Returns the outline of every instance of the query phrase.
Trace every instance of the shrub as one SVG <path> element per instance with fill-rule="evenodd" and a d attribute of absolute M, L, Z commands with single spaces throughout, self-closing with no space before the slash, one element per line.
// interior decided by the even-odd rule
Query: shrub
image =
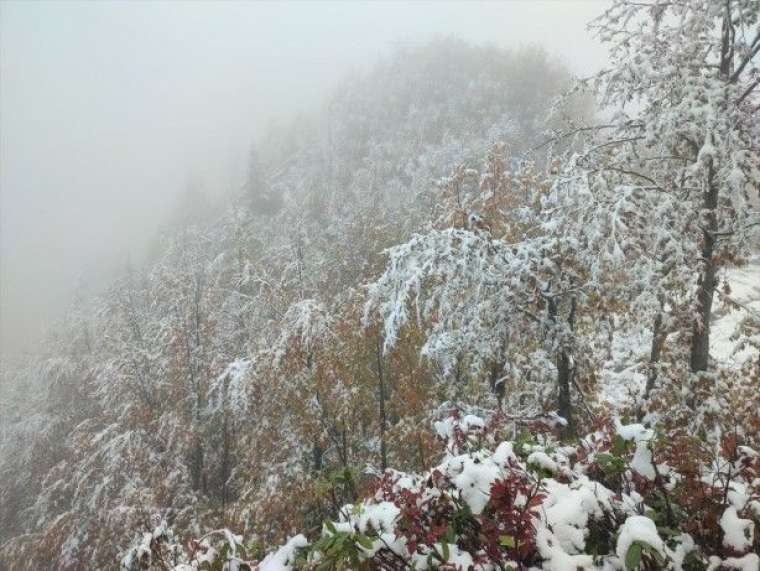
<path fill-rule="evenodd" d="M 759 541 L 755 532 L 760 514 L 760 455 L 734 435 L 727 435 L 715 450 L 692 436 L 602 418 L 595 431 L 571 446 L 559 441 L 550 429 L 524 434 L 513 440 L 500 439 L 508 426 L 503 415 L 485 420 L 455 410 L 435 425 L 446 451 L 441 463 L 422 475 L 388 470 L 378 477 L 370 494 L 360 502 L 343 506 L 334 520 L 327 521 L 310 539 L 299 534 L 261 560 L 236 535 L 222 531 L 181 547 L 164 527 L 141 537 L 123 560 L 124 569 L 249 569 L 261 571 L 289 570 L 424 569 L 473 570 L 501 569 L 563 571 L 594 569 L 757 570 Z"/>

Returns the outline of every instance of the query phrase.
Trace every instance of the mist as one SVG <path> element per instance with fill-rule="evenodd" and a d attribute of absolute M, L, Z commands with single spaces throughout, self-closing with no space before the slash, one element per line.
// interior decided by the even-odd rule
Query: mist
<path fill-rule="evenodd" d="M 303 3 L 57 2 L 3 2 L 0 9 L 0 340 L 3 359 L 14 359 L 34 350 L 45 329 L 67 309 L 76 292 L 94 291 L 128 264 L 141 264 L 149 245 L 172 214 L 180 193 L 191 184 L 221 199 L 242 184 L 248 148 L 276 121 L 291 121 L 316 109 L 346 72 L 366 69 L 398 42 L 417 43 L 449 34 L 469 42 L 511 47 L 538 44 L 563 61 L 574 73 L 585 74 L 602 66 L 605 54 L 584 27 L 605 5 L 599 2 L 409 3 Z"/>

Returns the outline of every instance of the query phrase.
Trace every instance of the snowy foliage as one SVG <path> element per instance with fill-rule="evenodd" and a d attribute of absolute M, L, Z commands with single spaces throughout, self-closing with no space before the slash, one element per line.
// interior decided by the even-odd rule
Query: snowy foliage
<path fill-rule="evenodd" d="M 363 501 L 341 506 L 337 519 L 326 521 L 311 539 L 300 533 L 259 561 L 251 558 L 246 564 L 250 570 L 283 571 L 315 569 L 449 569 L 453 570 L 538 569 L 560 571 L 624 569 L 758 569 L 756 526 L 760 513 L 757 484 L 758 455 L 754 450 L 726 441 L 722 450 L 710 461 L 701 461 L 687 470 L 673 455 L 671 435 L 657 437 L 640 425 L 602 422 L 597 430 L 574 445 L 559 445 L 549 433 L 524 434 L 518 441 L 501 441 L 499 435 L 507 426 L 497 417 L 484 419 L 454 410 L 437 423 L 446 452 L 439 465 L 421 474 L 385 471 Z M 694 522 L 690 510 L 692 501 L 720 520 L 716 523 Z M 636 461 L 644 433 L 653 453 L 645 465 Z M 146 534 L 129 554 L 141 552 L 157 535 Z M 651 468 L 657 472 L 653 483 L 641 473 Z M 688 447 L 694 443 L 684 439 L 679 445 Z"/>
<path fill-rule="evenodd" d="M 421 467 L 431 450 L 432 437 L 422 424 L 435 400 L 431 371 L 417 362 L 415 349 L 378 357 L 379 333 L 364 333 L 360 321 L 363 284 L 377 276 L 384 261 L 381 252 L 414 232 L 430 206 L 432 183 L 464 160 L 476 160 L 495 140 L 504 139 L 514 145 L 530 145 L 539 139 L 540 121 L 551 100 L 569 81 L 568 73 L 537 50 L 515 52 L 471 47 L 457 41 L 439 41 L 430 45 L 401 47 L 364 77 L 348 77 L 337 89 L 316 128 L 304 121 L 273 131 L 251 155 L 240 192 L 219 219 L 198 227 L 202 216 L 184 215 L 159 245 L 146 269 L 130 268 L 99 296 L 75 307 L 34 361 L 3 378 L 3 405 L 23 413 L 1 414 L 0 560 L 13 568 L 110 568 L 140 528 L 152 529 L 151 516 L 156 513 L 179 533 L 199 536 L 224 524 L 260 534 L 265 540 L 282 539 L 295 522 L 319 520 L 339 502 L 355 498 L 354 485 L 331 485 L 333 472 L 360 464 L 378 466 L 395 459 L 400 465 Z M 519 81 L 526 67 L 531 68 L 532 88 Z M 305 514 L 291 504 L 298 497 Z"/>
<path fill-rule="evenodd" d="M 616 0 L 593 27 L 611 48 L 611 68 L 584 82 L 549 115 L 550 100 L 569 84 L 567 73 L 537 50 L 510 52 L 447 41 L 400 49 L 366 76 L 346 78 L 318 122 L 273 131 L 252 155 L 240 192 L 219 219 L 198 227 L 186 223 L 167 235 L 146 268 L 131 270 L 92 300 L 78 300 L 35 359 L 3 375 L 0 398 L 0 567 L 78 569 L 204 569 L 591 569 L 758 570 L 758 381 L 760 366 L 754 264 L 739 269 L 756 251 L 758 168 L 758 0 L 647 2 Z M 606 123 L 595 125 L 588 99 L 578 92 L 597 94 Z"/>

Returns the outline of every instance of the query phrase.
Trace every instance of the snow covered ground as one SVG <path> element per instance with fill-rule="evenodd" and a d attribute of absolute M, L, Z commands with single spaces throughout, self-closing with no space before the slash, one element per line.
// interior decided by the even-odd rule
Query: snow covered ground
<path fill-rule="evenodd" d="M 760 324 L 760 257 L 756 257 L 744 267 L 727 270 L 720 278 L 719 289 L 723 292 L 723 284 L 728 282 L 730 293 L 716 293 L 711 334 L 711 356 L 716 362 L 729 367 L 739 367 L 749 359 L 756 358 L 758 351 L 756 347 L 760 344 L 760 334 L 756 330 L 752 339 L 755 343 L 754 347 L 747 343 L 749 339 L 747 332 L 742 330 L 742 324 L 751 316 Z M 613 340 L 612 358 L 604 367 L 600 399 L 616 406 L 628 402 L 634 396 L 642 393 L 646 380 L 643 368 L 649 357 L 651 334 L 645 327 L 640 332 L 624 336 L 618 336 Z"/>
<path fill-rule="evenodd" d="M 760 322 L 760 258 L 756 258 L 751 263 L 744 267 L 728 271 L 725 277 L 730 287 L 730 294 L 718 296 L 716 300 L 715 316 L 711 333 L 711 355 L 717 361 L 729 366 L 739 366 L 747 360 L 758 354 L 757 350 L 742 342 L 742 337 L 737 335 L 743 321 L 752 315 Z"/>

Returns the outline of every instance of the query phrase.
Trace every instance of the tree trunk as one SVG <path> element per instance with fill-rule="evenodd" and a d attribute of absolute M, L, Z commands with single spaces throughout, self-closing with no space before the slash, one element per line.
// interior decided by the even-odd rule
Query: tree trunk
<path fill-rule="evenodd" d="M 570 390 L 571 378 L 571 372 L 570 357 L 564 347 L 560 347 L 557 359 L 557 379 L 558 397 L 557 406 L 559 415 L 564 418 L 567 423 L 563 431 L 565 435 L 569 436 L 574 434 L 574 423 Z M 551 322 L 556 325 L 557 319 L 557 306 L 555 298 L 549 295 L 548 300 L 548 315 Z M 573 302 L 573 308 L 570 315 L 569 320 L 571 327 L 574 318 L 575 306 L 575 302 Z"/>
<path fill-rule="evenodd" d="M 570 391 L 571 373 L 570 358 L 566 351 L 562 350 L 559 355 L 557 363 L 558 370 L 557 372 L 558 394 L 558 413 L 568 422 L 563 432 L 568 436 L 574 435 L 575 431 L 572 407 Z"/>
<path fill-rule="evenodd" d="M 503 378 L 504 366 L 504 361 L 492 363 L 490 371 L 490 387 L 497 399 L 497 407 L 500 412 L 502 410 L 505 391 Z"/>
<path fill-rule="evenodd" d="M 227 413 L 225 410 L 222 429 L 222 457 L 220 465 L 221 495 L 222 504 L 223 508 L 226 508 L 228 501 L 228 482 L 230 474 L 230 465 L 231 461 L 230 454 L 230 437 L 228 427 L 228 422 Z"/>
<path fill-rule="evenodd" d="M 204 452 L 202 440 L 200 436 L 196 434 L 194 437 L 191 465 L 192 482 L 193 490 L 205 492 L 204 469 Z"/>
<path fill-rule="evenodd" d="M 704 195 L 702 208 L 705 213 L 703 220 L 701 258 L 702 265 L 697 294 L 697 314 L 693 326 L 690 356 L 690 369 L 693 374 L 707 370 L 709 359 L 711 317 L 713 298 L 716 282 L 717 265 L 714 255 L 717 227 L 717 211 L 719 191 L 718 183 L 715 179 L 715 166 L 710 157 L 707 172 L 707 187 Z M 726 1 L 722 30 L 721 58 L 719 72 L 721 79 L 728 83 L 733 69 L 734 51 L 733 47 L 734 31 L 732 24 L 731 3 Z"/>
<path fill-rule="evenodd" d="M 321 471 L 323 467 L 323 447 L 319 444 L 318 439 L 315 439 L 312 450 L 313 471 L 317 473 Z"/>
<path fill-rule="evenodd" d="M 656 381 L 658 375 L 657 370 L 657 365 L 660 360 L 662 349 L 666 336 L 663 330 L 663 303 L 661 299 L 660 305 L 660 309 L 655 317 L 652 334 L 652 339 L 650 353 L 649 370 L 647 376 L 644 399 L 648 399 Z"/>
<path fill-rule="evenodd" d="M 387 468 L 387 444 L 386 439 L 387 421 L 385 385 L 384 371 L 382 357 L 382 342 L 378 337 L 378 343 L 376 348 L 377 368 L 378 379 L 379 399 L 378 404 L 379 408 L 380 432 L 381 470 L 384 472 Z"/>
<path fill-rule="evenodd" d="M 705 212 L 705 226 L 703 230 L 701 254 L 702 267 L 699 279 L 699 287 L 697 292 L 696 315 L 693 326 L 690 355 L 690 371 L 696 373 L 707 370 L 709 358 L 710 340 L 710 330 L 713 298 L 715 287 L 717 266 L 714 258 L 716 223 L 716 211 L 718 199 L 718 189 L 717 184 L 714 180 L 714 170 L 711 163 L 708 167 L 708 188 L 703 201 L 703 208 Z"/>

